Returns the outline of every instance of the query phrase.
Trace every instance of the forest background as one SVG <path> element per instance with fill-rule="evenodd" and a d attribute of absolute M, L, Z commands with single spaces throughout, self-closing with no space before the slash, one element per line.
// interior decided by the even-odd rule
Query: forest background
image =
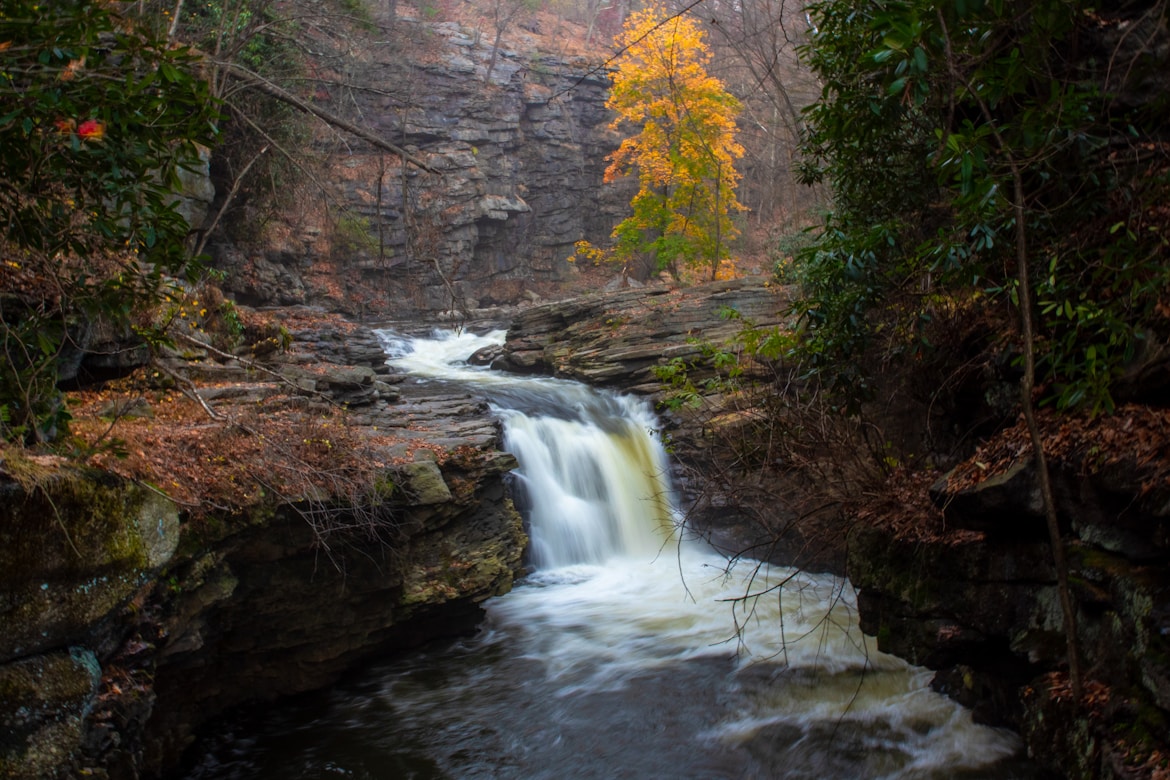
<path fill-rule="evenodd" d="M 808 437 L 808 415 L 838 415 L 849 430 L 835 445 L 866 453 L 873 483 L 847 479 L 854 502 L 876 483 L 889 495 L 962 460 L 987 465 L 1006 449 L 1035 452 L 1043 488 L 1046 452 L 1099 468 L 1133 455 L 1101 447 L 1103 442 L 1144 441 L 1137 464 L 1142 497 L 1168 490 L 1165 402 L 1170 385 L 1170 154 L 1166 0 L 1099 6 L 1073 0 L 854 3 L 832 0 L 798 7 L 780 0 L 666 6 L 650 21 L 634 6 L 502 0 L 481 3 L 237 2 L 36 3 L 11 0 L 0 15 L 3 256 L 0 280 L 0 418 L 10 472 L 26 446 L 102 463 L 137 447 L 107 436 L 105 423 L 83 423 L 67 396 L 69 366 L 99 323 L 121 346 L 147 355 L 127 376 L 136 391 L 185 387 L 183 377 L 160 380 L 150 360 L 195 338 L 212 350 L 280 348 L 287 335 L 273 318 L 237 306 L 217 291 L 223 275 L 204 252 L 217 230 L 240 240 L 275 240 L 308 210 L 329 227 L 317 269 L 326 271 L 351 252 L 377 253 L 379 238 L 323 186 L 325 149 L 358 141 L 381 149 L 403 169 L 430 172 L 426 156 L 371 133 L 346 112 L 321 105 L 316 95 L 388 89 L 350 79 L 366 40 L 382 38 L 425 60 L 429 40 L 418 21 L 473 26 L 491 46 L 484 82 L 488 89 L 503 46 L 526 36 L 581 58 L 615 41 L 629 49 L 686 18 L 688 48 L 710 51 L 702 63 L 726 94 L 724 128 L 734 119 L 734 138 L 701 174 L 726 211 L 704 231 L 705 241 L 683 241 L 662 210 L 684 189 L 647 180 L 631 210 L 645 219 L 612 236 L 587 236 L 586 261 L 614 252 L 636 279 L 665 269 L 673 280 L 755 272 L 797 291 L 786 328 L 745 328 L 737 345 L 713 347 L 723 383 L 705 392 L 763 394 L 766 423 L 794 454 L 832 442 Z M 927 447 L 905 445 L 905 431 L 878 424 L 886 410 L 907 396 L 919 407 L 947 410 L 947 433 L 926 433 Z M 205 167 L 217 193 L 207 222 L 195 233 L 171 196 L 182 175 Z M 1062 586 L 1072 687 L 1081 688 L 1069 582 Z M 1067 572 L 1055 495 L 1043 489 L 1057 572 Z M 687 402 L 699 398 L 685 365 L 666 365 L 662 376 Z M 653 166 L 622 154 L 620 145 L 609 178 L 642 177 Z M 776 382 L 751 388 L 741 381 L 745 363 L 776 367 Z M 335 276 L 321 282 L 320 302 L 343 299 Z M 588 267 L 564 292 L 597 285 Z"/>

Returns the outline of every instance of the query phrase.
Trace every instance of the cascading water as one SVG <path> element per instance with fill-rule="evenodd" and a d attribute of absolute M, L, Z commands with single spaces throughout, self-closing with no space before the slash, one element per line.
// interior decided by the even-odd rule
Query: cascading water
<path fill-rule="evenodd" d="M 499 332 L 485 336 L 445 334 L 422 340 L 382 334 L 394 363 L 423 380 L 472 384 L 490 400 L 505 429 L 505 446 L 518 458 L 518 503 L 525 505 L 534 571 L 508 595 L 488 601 L 485 627 L 478 636 L 367 671 L 361 680 L 330 692 L 324 701 L 272 713 L 229 759 L 218 756 L 191 777 L 514 778 L 1028 778 L 1012 735 L 973 724 L 969 713 L 929 689 L 930 672 L 877 652 L 857 628 L 852 587 L 841 579 L 743 560 L 731 562 L 696 543 L 678 542 L 665 453 L 653 434 L 654 416 L 641 402 L 552 379 L 517 378 L 465 365 L 465 359 L 480 347 L 502 340 Z"/>

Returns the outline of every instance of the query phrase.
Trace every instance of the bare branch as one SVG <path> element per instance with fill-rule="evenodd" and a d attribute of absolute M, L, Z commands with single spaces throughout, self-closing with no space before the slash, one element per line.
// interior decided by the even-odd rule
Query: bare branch
<path fill-rule="evenodd" d="M 238 64 L 229 62 L 216 62 L 218 66 L 227 69 L 246 86 L 253 88 L 302 111 L 317 117 L 330 125 L 346 131 L 379 148 L 389 152 L 425 171 L 437 174 L 441 173 L 418 157 L 335 114 L 312 104 L 290 93 L 269 80 Z"/>

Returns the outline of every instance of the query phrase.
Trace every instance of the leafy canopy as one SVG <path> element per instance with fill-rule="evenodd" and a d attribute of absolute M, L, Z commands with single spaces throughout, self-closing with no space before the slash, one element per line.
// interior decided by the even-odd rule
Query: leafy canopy
<path fill-rule="evenodd" d="M 59 365 L 94 320 L 126 328 L 142 306 L 163 296 L 166 275 L 198 268 L 188 257 L 184 241 L 190 228 L 178 208 L 181 170 L 193 167 L 215 138 L 217 115 L 206 83 L 195 74 L 199 59 L 191 50 L 173 45 L 120 12 L 121 4 L 63 0 L 51 3 L 10 0 L 0 13 L 0 180 L 0 365 L 0 431 L 6 439 L 47 439 L 68 418 L 56 390 Z"/>
<path fill-rule="evenodd" d="M 631 204 L 634 213 L 615 228 L 616 255 L 625 261 L 642 253 L 652 253 L 660 267 L 683 265 L 708 266 L 714 279 L 722 259 L 728 255 L 727 243 L 737 232 L 730 215 L 742 209 L 734 192 L 740 177 L 734 164 L 744 153 L 735 139 L 735 120 L 740 104 L 707 69 L 711 56 L 697 24 L 687 16 L 670 16 L 661 5 L 654 5 L 631 15 L 617 41 L 625 53 L 617 66 L 607 106 L 618 114 L 611 127 L 633 129 L 612 155 L 604 179 L 608 182 L 636 172 L 640 187 Z"/>
<path fill-rule="evenodd" d="M 1061 408 L 1112 409 L 1117 380 L 1147 346 L 1164 340 L 1170 328 L 1164 298 L 1170 276 L 1167 254 L 1170 222 L 1163 206 L 1170 186 L 1168 150 L 1161 136 L 1169 111 L 1167 97 L 1149 94 L 1148 85 L 1159 65 L 1147 51 L 1123 49 L 1123 27 L 1144 22 L 1139 8 L 1107 14 L 1080 0 L 883 0 L 859 6 L 845 0 L 824 0 L 809 7 L 815 30 L 804 55 L 824 84 L 821 99 L 808 110 L 805 180 L 831 183 L 836 201 L 818 242 L 801 256 L 806 294 L 800 311 L 807 333 L 801 355 L 847 398 L 862 398 L 867 388 L 856 362 L 880 334 L 901 334 L 901 343 L 887 348 L 923 348 L 922 325 L 943 310 L 942 299 L 986 308 L 1017 299 L 1020 247 L 1035 285 L 1038 360 L 1052 400 Z"/>

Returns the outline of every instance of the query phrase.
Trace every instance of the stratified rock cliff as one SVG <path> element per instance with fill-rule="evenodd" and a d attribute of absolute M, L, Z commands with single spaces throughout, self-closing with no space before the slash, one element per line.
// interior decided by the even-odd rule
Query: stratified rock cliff
<path fill-rule="evenodd" d="M 519 33 L 517 49 L 502 48 L 487 79 L 488 33 L 457 23 L 399 19 L 366 44 L 364 55 L 348 60 L 344 81 L 372 85 L 363 90 L 319 89 L 313 99 L 328 111 L 346 115 L 380 137 L 407 149 L 435 171 L 427 173 L 359 140 L 329 151 L 328 177 L 345 212 L 308 216 L 285 238 L 257 247 L 212 244 L 213 262 L 228 272 L 227 290 L 243 302 L 261 304 L 323 303 L 355 313 L 387 311 L 395 316 L 514 303 L 571 275 L 575 241 L 605 242 L 633 194 L 628 185 L 602 187 L 605 158 L 619 140 L 608 128 L 608 71 L 599 67 L 605 56 L 586 58 L 539 51 L 532 35 Z"/>
<path fill-rule="evenodd" d="M 189 371 L 204 373 L 202 399 L 234 417 L 295 385 L 294 397 L 310 420 L 329 399 L 345 401 L 362 433 L 382 432 L 370 451 L 380 464 L 370 485 L 378 500 L 344 491 L 322 491 L 290 501 L 273 495 L 243 507 L 220 506 L 192 520 L 155 488 L 91 470 L 79 471 L 54 458 L 0 463 L 0 741 L 0 778 L 151 777 L 172 768 L 200 725 L 231 707 L 322 687 L 363 660 L 474 628 L 482 600 L 509 591 L 527 541 L 519 517 L 506 494 L 504 480 L 516 461 L 498 449 L 498 430 L 481 402 L 457 392 L 428 389 L 425 397 L 394 388 L 377 339 L 367 331 L 341 333 L 324 326 L 302 334 L 292 353 L 259 369 L 207 361 L 199 351 Z"/>

